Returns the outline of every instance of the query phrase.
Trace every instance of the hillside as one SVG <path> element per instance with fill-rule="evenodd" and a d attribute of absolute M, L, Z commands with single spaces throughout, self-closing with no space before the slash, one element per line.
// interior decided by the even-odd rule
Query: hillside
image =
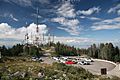
<path fill-rule="evenodd" d="M 31 58 L 19 57 L 8 57 L 4 58 L 0 64 L 0 76 L 1 80 L 37 80 L 35 79 L 42 80 L 40 79 L 45 80 L 118 80 L 120 79 L 116 77 L 108 78 L 104 76 L 100 76 L 94 75 L 82 68 L 72 67 L 74 66 L 68 66 L 62 63 L 54 63 L 51 65 L 46 64 L 39 62 L 34 62 L 29 59 Z"/>

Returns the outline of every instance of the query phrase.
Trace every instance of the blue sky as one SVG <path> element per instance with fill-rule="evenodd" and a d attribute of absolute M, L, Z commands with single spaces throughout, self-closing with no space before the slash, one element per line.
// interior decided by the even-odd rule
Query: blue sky
<path fill-rule="evenodd" d="M 97 44 L 102 42 L 106 43 L 107 42 L 112 42 L 116 45 L 120 45 L 120 0 L 0 0 L 0 45 L 4 44 L 9 46 L 20 42 L 24 39 L 24 35 L 26 31 L 26 26 L 31 30 L 35 29 L 36 23 L 36 10 L 38 7 L 39 11 L 39 25 L 41 32 L 46 34 L 49 32 L 57 37 L 55 37 L 56 42 L 59 41 L 70 45 L 74 45 L 78 47 L 87 47 L 91 44 L 93 43 L 97 43 Z"/>

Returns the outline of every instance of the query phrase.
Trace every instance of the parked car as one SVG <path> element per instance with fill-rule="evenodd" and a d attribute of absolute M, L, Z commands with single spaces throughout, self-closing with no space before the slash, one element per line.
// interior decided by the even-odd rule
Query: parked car
<path fill-rule="evenodd" d="M 76 63 L 78 62 L 76 58 L 73 58 L 72 61 Z"/>
<path fill-rule="evenodd" d="M 89 58 L 84 58 L 85 61 L 90 62 L 94 62 L 93 59 Z"/>
<path fill-rule="evenodd" d="M 32 61 L 36 61 L 38 60 L 34 57 L 32 57 Z"/>
<path fill-rule="evenodd" d="M 62 59 L 67 60 L 69 58 L 67 57 L 61 57 Z"/>
<path fill-rule="evenodd" d="M 32 61 L 44 61 L 40 58 L 36 57 L 32 57 Z"/>
<path fill-rule="evenodd" d="M 40 58 L 37 60 L 42 62 L 43 60 Z"/>
<path fill-rule="evenodd" d="M 75 62 L 71 60 L 69 60 L 64 63 L 66 64 L 75 64 Z"/>
<path fill-rule="evenodd" d="M 59 61 L 59 57 L 52 57 L 54 60 Z"/>
<path fill-rule="evenodd" d="M 90 65 L 90 62 L 86 61 L 81 61 L 79 62 L 78 63 L 78 64 L 83 65 Z"/>
<path fill-rule="evenodd" d="M 62 63 L 65 63 L 66 61 L 67 60 L 60 59 L 61 64 Z"/>

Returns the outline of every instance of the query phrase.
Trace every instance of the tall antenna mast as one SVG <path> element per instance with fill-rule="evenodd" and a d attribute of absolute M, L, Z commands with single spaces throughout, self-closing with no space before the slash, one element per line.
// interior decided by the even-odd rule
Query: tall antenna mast
<path fill-rule="evenodd" d="M 43 34 L 43 42 L 45 40 L 44 33 Z"/>
<path fill-rule="evenodd" d="M 33 36 L 31 31 L 31 42 L 33 45 Z"/>
<path fill-rule="evenodd" d="M 36 31 L 36 35 L 35 39 L 37 40 L 35 40 L 36 42 L 37 47 L 39 44 L 39 33 L 38 20 L 38 15 L 39 11 L 37 7 L 37 24 Z"/>
<path fill-rule="evenodd" d="M 29 38 L 27 28 L 27 21 L 26 24 L 26 29 L 25 40 L 28 46 L 28 40 Z"/>
<path fill-rule="evenodd" d="M 51 35 L 49 33 L 48 35 L 48 43 L 50 46 L 51 38 L 50 39 Z"/>
<path fill-rule="evenodd" d="M 38 21 L 38 15 L 39 11 L 37 7 L 37 25 L 36 32 L 38 33 L 39 32 Z"/>
<path fill-rule="evenodd" d="M 54 35 L 51 37 L 53 37 L 53 41 L 52 41 L 54 44 Z"/>

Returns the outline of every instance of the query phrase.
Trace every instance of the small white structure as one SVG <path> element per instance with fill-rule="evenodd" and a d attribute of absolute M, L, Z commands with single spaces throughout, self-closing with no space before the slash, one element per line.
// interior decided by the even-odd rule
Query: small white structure
<path fill-rule="evenodd" d="M 0 60 L 2 58 L 1 53 L 0 51 Z"/>

